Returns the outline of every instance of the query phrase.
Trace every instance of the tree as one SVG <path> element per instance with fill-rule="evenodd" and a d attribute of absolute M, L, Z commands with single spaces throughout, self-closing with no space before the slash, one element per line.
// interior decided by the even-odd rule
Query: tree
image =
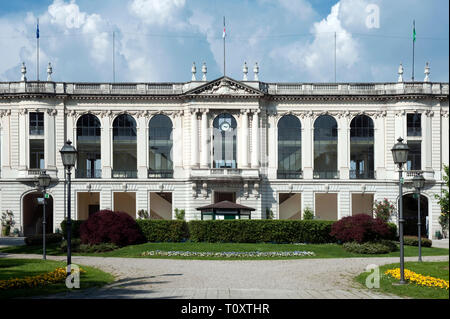
<path fill-rule="evenodd" d="M 445 181 L 446 189 L 444 185 L 444 188 L 442 190 L 441 195 L 435 194 L 435 198 L 438 199 L 438 202 L 441 207 L 441 214 L 439 218 L 439 223 L 441 226 L 443 233 L 446 233 L 448 229 L 449 225 L 449 167 L 448 165 L 444 165 L 444 170 L 445 174 L 443 177 L 444 183 Z"/>

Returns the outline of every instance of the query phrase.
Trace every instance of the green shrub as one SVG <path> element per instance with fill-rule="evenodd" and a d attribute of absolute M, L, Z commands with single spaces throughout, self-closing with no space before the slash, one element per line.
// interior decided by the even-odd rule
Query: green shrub
<path fill-rule="evenodd" d="M 314 214 L 312 210 L 308 207 L 307 206 L 304 210 L 303 215 L 303 220 L 313 220 L 314 218 Z"/>
<path fill-rule="evenodd" d="M 206 221 L 188 221 L 190 239 L 195 242 L 229 242 L 252 243 L 262 242 L 285 243 L 327 243 L 334 242 L 334 239 L 329 235 L 333 221 L 303 220 L 210 220 Z"/>
<path fill-rule="evenodd" d="M 394 223 L 389 223 L 391 222 L 387 223 L 389 228 L 390 236 L 389 234 L 388 239 L 392 240 L 396 240 L 398 238 L 397 235 L 397 225 Z"/>
<path fill-rule="evenodd" d="M 29 246 L 40 245 L 44 244 L 43 243 L 43 235 L 32 235 L 34 236 L 26 237 L 25 240 L 25 244 Z M 53 233 L 45 234 L 46 244 L 53 243 L 57 243 L 62 242 L 63 238 L 62 234 Z"/>
<path fill-rule="evenodd" d="M 81 224 L 85 222 L 85 220 L 71 220 L 71 238 L 80 238 L 80 228 Z M 67 221 L 65 218 L 61 223 L 61 227 L 63 236 L 66 237 L 67 235 Z"/>
<path fill-rule="evenodd" d="M 94 245 L 88 244 L 81 244 L 81 240 L 79 239 L 73 239 L 72 241 L 71 239 L 71 244 L 72 252 L 85 253 L 98 253 L 115 250 L 115 249 L 119 248 L 118 246 L 112 243 L 103 243 Z M 67 241 L 65 240 L 61 243 L 60 248 L 63 252 L 67 252 Z"/>
<path fill-rule="evenodd" d="M 185 218 L 185 211 L 186 210 L 182 209 L 175 208 L 175 216 L 176 220 L 184 220 Z"/>
<path fill-rule="evenodd" d="M 185 221 L 177 220 L 137 220 L 138 227 L 139 227 L 142 233 L 149 242 L 181 242 L 186 240 L 189 236 L 188 228 Z"/>
<path fill-rule="evenodd" d="M 379 242 L 367 242 L 363 243 L 353 242 L 345 242 L 342 246 L 345 250 L 352 253 L 363 254 L 385 254 L 397 250 L 397 245 L 392 242 L 384 240 Z"/>
<path fill-rule="evenodd" d="M 75 252 L 79 251 L 79 248 L 81 244 L 81 239 L 77 238 L 73 238 L 75 239 L 71 239 L 71 251 L 74 252 Z M 63 240 L 60 245 L 60 250 L 61 248 L 62 252 L 67 252 L 67 240 Z"/>
<path fill-rule="evenodd" d="M 98 253 L 110 251 L 120 248 L 118 246 L 113 243 L 102 243 L 100 244 L 93 245 L 89 244 L 81 244 L 78 249 L 78 252 L 83 253 Z"/>
<path fill-rule="evenodd" d="M 404 236 L 404 245 L 413 246 L 418 246 L 418 237 L 414 236 Z M 432 245 L 432 241 L 427 238 L 425 238 L 421 237 L 421 246 L 424 247 L 431 247 Z"/>

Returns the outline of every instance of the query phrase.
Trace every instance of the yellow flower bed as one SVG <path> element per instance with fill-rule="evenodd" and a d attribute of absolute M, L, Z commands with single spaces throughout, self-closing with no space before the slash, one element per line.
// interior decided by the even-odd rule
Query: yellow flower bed
<path fill-rule="evenodd" d="M 431 287 L 435 287 L 449 290 L 449 281 L 442 279 L 429 276 L 425 276 L 414 272 L 404 268 L 404 275 L 405 279 L 410 281 L 422 286 Z M 397 279 L 400 279 L 400 268 L 396 268 L 394 269 L 390 269 L 385 272 L 386 275 L 389 275 Z"/>
<path fill-rule="evenodd" d="M 65 268 L 59 267 L 52 272 L 35 276 L 26 277 L 22 278 L 14 278 L 6 280 L 0 280 L 0 290 L 14 289 L 27 288 L 33 288 L 45 286 L 50 284 L 57 283 L 64 281 L 67 277 L 67 273 Z M 80 268 L 80 273 L 85 273 L 86 271 Z M 75 271 L 71 272 L 74 273 Z"/>

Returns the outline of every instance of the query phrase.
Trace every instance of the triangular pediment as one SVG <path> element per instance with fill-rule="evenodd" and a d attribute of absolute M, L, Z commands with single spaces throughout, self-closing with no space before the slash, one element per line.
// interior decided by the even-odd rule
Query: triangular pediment
<path fill-rule="evenodd" d="M 220 96 L 224 95 L 229 96 L 250 96 L 259 97 L 264 95 L 263 92 L 248 85 L 225 76 L 222 77 L 204 84 L 187 92 L 186 91 L 186 95 L 207 96 Z"/>

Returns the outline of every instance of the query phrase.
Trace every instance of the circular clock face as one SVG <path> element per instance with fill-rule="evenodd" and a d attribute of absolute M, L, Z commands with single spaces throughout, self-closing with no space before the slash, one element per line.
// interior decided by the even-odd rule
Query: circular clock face
<path fill-rule="evenodd" d="M 230 128 L 230 124 L 227 122 L 223 122 L 220 126 L 221 130 L 224 131 L 228 131 Z"/>

